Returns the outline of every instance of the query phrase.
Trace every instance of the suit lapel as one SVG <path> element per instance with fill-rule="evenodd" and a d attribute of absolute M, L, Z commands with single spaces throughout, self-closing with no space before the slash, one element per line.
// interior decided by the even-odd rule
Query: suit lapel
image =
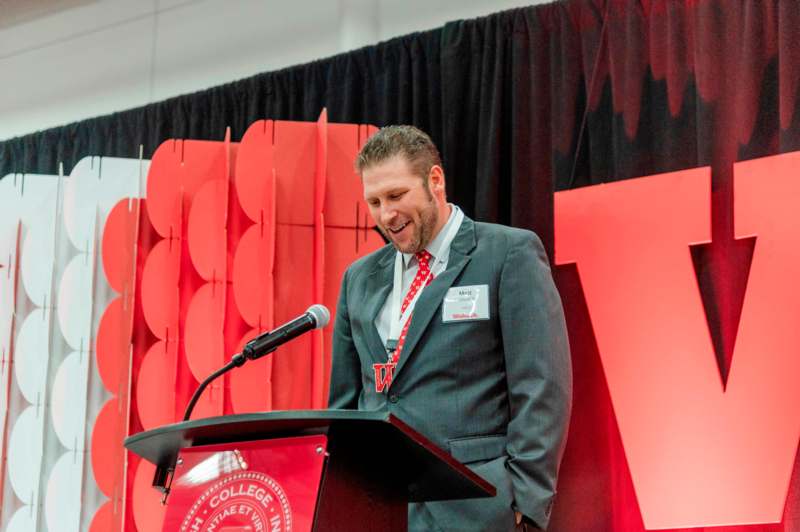
<path fill-rule="evenodd" d="M 383 363 L 387 361 L 387 353 L 374 323 L 383 306 L 392 287 L 394 258 L 395 254 L 393 247 L 391 252 L 387 253 L 378 262 L 373 270 L 368 275 L 365 281 L 363 307 L 364 325 L 367 345 L 371 356 L 376 362 Z"/>
<path fill-rule="evenodd" d="M 446 292 L 452 285 L 463 269 L 471 259 L 470 254 L 476 243 L 475 237 L 474 222 L 465 216 L 456 236 L 451 244 L 447 266 L 446 270 L 434 279 L 424 290 L 415 306 L 401 355 L 394 373 L 398 374 L 404 366 L 406 361 L 411 357 L 419 340 L 439 308 Z"/>

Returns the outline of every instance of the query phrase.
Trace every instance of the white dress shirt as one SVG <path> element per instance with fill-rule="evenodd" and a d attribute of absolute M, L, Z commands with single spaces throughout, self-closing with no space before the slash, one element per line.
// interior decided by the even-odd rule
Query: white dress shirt
<path fill-rule="evenodd" d="M 432 256 L 429 267 L 433 271 L 445 271 L 449 256 L 450 242 L 446 242 L 446 236 L 458 217 L 455 215 L 460 209 L 455 205 L 449 204 L 451 208 L 450 215 L 447 222 L 435 237 L 425 248 Z M 393 288 L 389 293 L 385 303 L 376 317 L 374 322 L 384 346 L 390 334 Z M 418 261 L 414 254 L 402 253 L 403 272 L 402 279 L 402 293 L 406 294 L 418 271 Z M 463 222 L 463 216 L 458 220 Z"/>

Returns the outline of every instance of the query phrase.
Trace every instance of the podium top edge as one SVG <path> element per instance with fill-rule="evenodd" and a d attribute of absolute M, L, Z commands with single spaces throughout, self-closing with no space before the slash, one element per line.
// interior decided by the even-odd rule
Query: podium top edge
<path fill-rule="evenodd" d="M 478 497 L 495 494 L 495 489 L 491 484 L 457 461 L 450 454 L 436 446 L 423 435 L 388 411 L 329 410 L 307 410 L 275 411 L 211 417 L 166 425 L 132 435 L 124 440 L 125 448 L 161 468 L 168 469 L 173 468 L 181 449 L 199 446 L 324 433 L 330 435 L 335 431 L 334 440 L 341 441 L 343 437 L 351 446 L 363 448 L 365 453 L 374 448 L 373 441 L 392 442 L 421 465 L 422 469 L 431 471 L 436 481 L 426 480 L 420 483 L 421 487 L 453 485 L 445 491 L 454 495 L 446 498 Z M 414 494 L 410 500 L 434 500 L 429 492 L 417 489 L 420 493 Z"/>
<path fill-rule="evenodd" d="M 396 423 L 398 419 L 387 411 L 364 411 L 337 409 L 325 409 L 323 410 L 281 410 L 210 417 L 163 425 L 154 429 L 139 432 L 127 437 L 124 441 L 124 445 L 127 449 L 141 440 L 151 438 L 159 434 L 206 428 L 217 427 L 233 423 L 256 423 L 268 421 L 287 420 L 301 420 L 310 422 L 317 421 L 322 423 L 330 421 L 367 421 Z"/>

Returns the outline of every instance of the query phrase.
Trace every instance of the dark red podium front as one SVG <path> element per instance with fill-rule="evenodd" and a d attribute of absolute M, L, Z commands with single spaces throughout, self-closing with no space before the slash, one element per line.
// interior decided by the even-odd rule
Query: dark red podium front
<path fill-rule="evenodd" d="M 125 447 L 159 467 L 168 468 L 176 464 L 163 530 L 200 532 L 347 531 L 360 530 L 403 531 L 407 530 L 407 503 L 411 502 L 493 496 L 495 491 L 493 486 L 461 464 L 397 418 L 385 412 L 365 412 L 337 410 L 275 412 L 218 417 L 173 424 L 126 438 Z"/>

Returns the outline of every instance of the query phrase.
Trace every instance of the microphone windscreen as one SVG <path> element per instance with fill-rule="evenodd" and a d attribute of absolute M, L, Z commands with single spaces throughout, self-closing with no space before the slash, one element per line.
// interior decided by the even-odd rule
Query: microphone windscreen
<path fill-rule="evenodd" d="M 315 304 L 308 308 L 306 312 L 314 317 L 316 325 L 316 328 L 320 328 L 325 327 L 329 323 L 330 319 L 330 314 L 328 309 L 323 305 L 319 304 Z"/>

